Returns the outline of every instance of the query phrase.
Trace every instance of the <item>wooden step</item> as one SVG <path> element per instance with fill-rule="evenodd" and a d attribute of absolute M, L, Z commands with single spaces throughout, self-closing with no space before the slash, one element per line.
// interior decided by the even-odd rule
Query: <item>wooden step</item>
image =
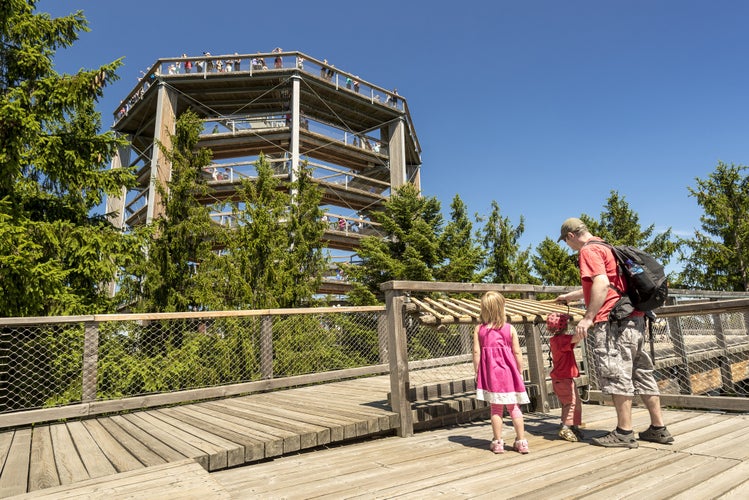
<path fill-rule="evenodd" d="M 489 404 L 476 398 L 475 391 L 447 395 L 414 402 L 412 406 L 414 429 L 420 430 L 467 422 L 477 419 L 484 419 L 489 417 Z"/>

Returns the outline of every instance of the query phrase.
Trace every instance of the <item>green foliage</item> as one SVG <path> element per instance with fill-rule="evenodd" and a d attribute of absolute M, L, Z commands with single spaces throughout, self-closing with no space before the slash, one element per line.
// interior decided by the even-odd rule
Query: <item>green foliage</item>
<path fill-rule="evenodd" d="M 736 291 L 749 291 L 749 178 L 746 174 L 747 166 L 727 165 L 720 162 L 707 179 L 696 178 L 697 186 L 689 189 L 690 195 L 696 198 L 705 213 L 701 217 L 701 230 L 696 230 L 694 238 L 680 240 L 691 253 L 682 256 L 687 263 L 680 277 L 684 286 L 713 290 Z"/>
<path fill-rule="evenodd" d="M 201 307 L 201 288 L 195 277 L 195 268 L 211 255 L 214 242 L 217 237 L 217 230 L 210 217 L 210 209 L 199 202 L 198 198 L 207 195 L 207 185 L 201 174 L 202 168 L 210 164 L 211 154 L 209 150 L 196 148 L 203 123 L 194 112 L 188 110 L 180 116 L 176 123 L 175 132 L 170 138 L 171 148 L 159 143 L 162 152 L 171 165 L 171 176 L 166 185 L 156 184 L 160 200 L 161 215 L 154 219 L 153 226 L 138 233 L 144 239 L 142 244 L 147 253 L 147 259 L 132 260 L 123 280 L 123 292 L 129 295 L 128 302 L 134 303 L 134 310 L 149 312 L 165 312 L 184 311 Z"/>
<path fill-rule="evenodd" d="M 590 217 L 582 216 L 592 234 L 600 237 L 614 245 L 628 245 L 641 248 L 656 257 L 664 266 L 668 264 L 672 255 L 676 252 L 678 245 L 672 239 L 671 228 L 654 236 L 656 225 L 652 224 L 644 229 L 640 226 L 639 217 L 630 207 L 628 203 L 617 192 L 612 190 L 602 213 L 599 221 L 593 221 Z"/>
<path fill-rule="evenodd" d="M 435 327 L 426 325 L 416 324 L 408 328 L 408 350 L 409 360 L 418 360 L 460 355 L 464 353 L 460 337 L 459 329 L 454 325 L 448 328 L 442 327 Z"/>
<path fill-rule="evenodd" d="M 271 349 L 270 343 L 262 346 L 261 333 L 264 323 L 260 317 L 235 317 L 113 322 L 100 323 L 97 371 L 97 398 L 102 400 L 254 381 L 270 374 L 261 372 L 261 355 L 273 360 L 273 377 L 279 377 L 372 365 L 381 363 L 377 328 L 379 313 L 347 313 L 347 314 L 275 316 L 272 323 L 273 349 L 261 354 L 261 348 Z M 7 373 L 9 390 L 0 395 L 0 412 L 81 402 L 81 383 L 84 324 L 75 324 L 25 329 L 20 335 L 17 329 L 7 328 L 0 333 L 0 353 L 11 362 Z"/>
<path fill-rule="evenodd" d="M 348 341 L 347 333 L 340 325 L 333 321 L 329 322 L 321 321 L 316 317 L 306 316 L 290 316 L 274 321 L 274 376 L 279 377 L 296 375 L 349 368 L 359 366 L 366 366 L 367 361 L 357 353 L 343 347 Z"/>
<path fill-rule="evenodd" d="M 482 231 L 483 243 L 486 253 L 486 258 L 484 262 L 485 270 L 491 282 L 496 283 L 536 284 L 539 280 L 532 276 L 530 265 L 530 248 L 521 251 L 518 242 L 525 229 L 523 216 L 515 229 L 507 217 L 501 217 L 500 208 L 497 202 L 492 201 L 492 210 Z"/>
<path fill-rule="evenodd" d="M 256 380 L 260 378 L 258 348 L 258 322 L 250 323 L 245 319 L 240 322 L 230 317 L 217 320 L 191 320 L 167 323 L 157 322 L 144 328 L 131 324 L 112 324 L 109 328 L 104 327 L 101 335 L 100 364 L 97 396 L 102 399 L 110 399 L 148 393 L 174 391 Z M 172 336 L 181 342 L 167 342 L 157 346 L 153 345 L 158 339 L 148 333 L 151 326 L 180 333 Z"/>
<path fill-rule="evenodd" d="M 553 240 L 547 237 L 542 242 L 536 249 L 536 254 L 532 258 L 533 267 L 535 271 L 540 278 L 541 284 L 553 286 L 575 286 L 580 284 L 579 269 L 577 263 L 577 255 L 569 253 Z"/>
<path fill-rule="evenodd" d="M 670 229 L 655 235 L 655 226 L 651 225 L 644 229 L 640 225 L 639 217 L 616 191 L 611 191 L 598 221 L 586 214 L 581 214 L 580 218 L 587 226 L 592 234 L 616 245 L 629 245 L 638 247 L 650 253 L 664 265 L 668 264 L 672 255 L 678 250 L 678 243 L 673 241 Z M 537 254 L 532 259 L 534 269 L 541 279 L 542 283 L 547 285 L 568 286 L 579 285 L 579 273 L 576 254 L 569 255 L 566 243 L 557 243 L 547 237 L 536 249 Z"/>
<path fill-rule="evenodd" d="M 0 350 L 7 365 L 3 367 L 3 375 L 7 381 L 4 385 L 13 390 L 5 390 L 0 396 L 0 410 L 7 411 L 47 406 L 70 400 L 81 400 L 81 384 L 83 336 L 83 328 L 79 325 L 62 325 L 60 326 L 46 326 L 21 332 L 4 332 L 3 338 L 13 338 L 0 344 Z"/>
<path fill-rule="evenodd" d="M 52 69 L 55 49 L 71 46 L 88 26 L 81 13 L 57 19 L 33 12 L 36 2 L 17 1 L 3 2 L 0 29 L 0 202 L 0 316 L 38 316 L 106 312 L 114 306 L 102 284 L 112 281 L 118 268 L 133 250 L 135 242 L 124 236 L 102 216 L 90 215 L 107 195 L 118 195 L 123 185 L 132 185 L 134 181 L 131 169 L 107 169 L 108 161 L 122 142 L 111 132 L 100 134 L 100 116 L 95 111 L 95 103 L 103 94 L 103 88 L 116 79 L 115 71 L 122 64 L 119 60 L 92 70 L 81 70 L 75 75 L 58 74 Z"/>
<path fill-rule="evenodd" d="M 291 186 L 292 197 L 262 155 L 256 163 L 257 179 L 244 179 L 238 191 L 239 201 L 233 203 L 232 210 L 236 225 L 224 232 L 220 241 L 221 253 L 213 253 L 203 261 L 196 278 L 202 291 L 202 303 L 210 309 L 243 308 L 250 309 L 296 307 L 308 305 L 318 288 L 327 264 L 322 251 L 321 239 L 324 229 L 319 204 L 322 194 L 311 180 L 309 170 L 304 164 L 301 168 L 297 179 Z"/>
<path fill-rule="evenodd" d="M 372 236 L 364 238 L 358 254 L 362 261 L 361 265 L 344 265 L 346 273 L 355 284 L 355 288 L 350 297 L 351 301 L 358 304 L 373 303 L 380 298 L 379 284 L 392 280 L 415 280 L 430 281 L 434 279 L 435 273 L 442 260 L 439 244 L 439 236 L 442 224 L 439 201 L 432 197 L 422 197 L 416 187 L 411 184 L 406 184 L 397 190 L 386 203 L 383 211 L 371 213 L 372 220 L 381 224 L 384 237 Z"/>
<path fill-rule="evenodd" d="M 473 226 L 467 214 L 467 207 L 457 194 L 451 205 L 451 217 L 439 239 L 439 248 L 443 263 L 435 272 L 436 279 L 440 281 L 455 282 L 476 282 L 481 279 L 477 272 L 484 258 L 483 250 L 477 243 L 472 235 Z"/>
<path fill-rule="evenodd" d="M 349 313 L 338 315 L 330 315 L 328 318 L 331 324 L 340 334 L 340 342 L 344 353 L 352 362 L 351 366 L 361 366 L 381 363 L 379 340 L 377 326 L 379 314 L 375 313 Z"/>
<path fill-rule="evenodd" d="M 276 285 L 282 307 L 298 307 L 302 305 L 308 305 L 312 297 L 317 291 L 322 281 L 323 272 L 327 269 L 328 262 L 324 255 L 321 240 L 326 226 L 322 219 L 323 211 L 320 207 L 322 193 L 317 184 L 313 182 L 311 170 L 304 162 L 299 168 L 295 179 L 291 186 L 292 197 L 289 201 L 289 205 L 284 234 L 287 238 L 285 245 L 286 251 L 282 263 L 282 280 Z"/>

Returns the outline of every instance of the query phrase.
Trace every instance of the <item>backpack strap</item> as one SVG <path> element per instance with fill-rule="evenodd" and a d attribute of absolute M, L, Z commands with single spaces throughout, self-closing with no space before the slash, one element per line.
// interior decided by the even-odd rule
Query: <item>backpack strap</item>
<path fill-rule="evenodd" d="M 612 252 L 612 254 L 617 265 L 617 269 L 620 275 L 623 275 L 623 272 L 621 264 L 617 258 L 615 253 L 613 249 L 613 245 L 603 240 L 590 240 L 583 244 L 583 247 L 591 243 L 605 246 L 609 248 Z M 620 295 L 618 296 L 622 297 L 627 294 L 610 282 L 608 286 Z"/>

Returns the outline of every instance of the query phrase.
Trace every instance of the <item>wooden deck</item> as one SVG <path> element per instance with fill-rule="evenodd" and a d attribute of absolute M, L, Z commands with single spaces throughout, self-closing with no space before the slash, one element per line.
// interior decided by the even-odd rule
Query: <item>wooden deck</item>
<path fill-rule="evenodd" d="M 749 498 L 749 415 L 668 410 L 666 420 L 677 441 L 672 446 L 644 443 L 636 450 L 598 448 L 587 443 L 567 443 L 556 438 L 558 415 L 526 414 L 526 428 L 532 452 L 524 457 L 511 451 L 499 456 L 488 451 L 491 428 L 486 419 L 420 432 L 408 439 L 393 436 L 398 417 L 387 407 L 388 376 L 380 376 L 100 418 L 43 425 L 0 433 L 0 497 L 41 498 L 292 498 L 386 498 L 390 497 L 423 498 L 435 495 L 505 498 L 522 495 L 544 498 L 610 497 L 685 498 Z M 588 439 L 615 427 L 613 407 L 586 405 L 583 412 Z M 647 412 L 637 408 L 633 419 L 638 430 L 647 427 Z M 504 427 L 505 440 L 511 443 L 514 434 L 510 425 Z"/>
<path fill-rule="evenodd" d="M 412 438 L 387 437 L 275 460 L 271 462 L 218 472 L 211 475 L 236 499 L 253 498 L 273 499 L 346 498 L 475 498 L 585 498 L 604 499 L 637 498 L 656 499 L 749 498 L 749 416 L 668 411 L 666 417 L 676 442 L 672 446 L 641 442 L 638 449 L 612 449 L 593 446 L 589 442 L 571 443 L 557 439 L 558 416 L 526 414 L 526 429 L 531 451 L 527 456 L 508 450 L 502 455 L 495 455 L 487 449 L 492 430 L 487 420 L 418 433 Z M 583 414 L 587 424 L 586 441 L 615 426 L 613 407 L 586 405 Z M 640 409 L 633 414 L 635 427 L 642 429 L 648 425 L 647 411 Z M 511 443 L 515 435 L 510 425 L 503 428 L 504 441 Z"/>
<path fill-rule="evenodd" d="M 100 486 L 102 478 L 191 459 L 208 471 L 220 470 L 336 443 L 376 435 L 393 434 L 399 422 L 397 414 L 391 412 L 386 400 L 390 384 L 387 375 L 368 378 L 151 410 L 15 429 L 0 433 L 0 498 L 93 480 Z"/>

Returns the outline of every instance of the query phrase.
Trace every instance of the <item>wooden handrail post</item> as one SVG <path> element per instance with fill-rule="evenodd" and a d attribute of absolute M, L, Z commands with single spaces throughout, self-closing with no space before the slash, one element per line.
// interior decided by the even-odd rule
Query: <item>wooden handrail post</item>
<path fill-rule="evenodd" d="M 676 367 L 676 374 L 681 394 L 692 394 L 692 388 L 690 372 L 690 362 L 687 354 L 682 325 L 682 316 L 667 317 L 668 330 L 669 338 L 673 346 L 674 351 L 681 361 Z"/>
<path fill-rule="evenodd" d="M 544 366 L 544 360 L 542 347 L 541 334 L 538 324 L 525 322 L 524 327 L 530 382 L 538 386 L 539 398 L 536 407 L 547 414 L 550 410 L 548 393 L 546 383 L 546 376 Z"/>
<path fill-rule="evenodd" d="M 386 290 L 385 295 L 388 334 L 388 349 L 390 373 L 391 399 L 391 409 L 398 414 L 400 419 L 400 425 L 397 432 L 400 437 L 413 437 L 413 416 L 410 402 L 408 396 L 410 389 L 406 332 L 403 319 L 404 297 L 400 291 Z"/>
<path fill-rule="evenodd" d="M 721 375 L 721 387 L 724 393 L 735 393 L 735 388 L 732 373 L 730 356 L 727 349 L 727 345 L 721 314 L 713 314 L 712 316 L 715 332 L 717 344 L 722 354 L 717 358 Z"/>
<path fill-rule="evenodd" d="M 377 320 L 378 344 L 379 359 L 380 363 L 384 364 L 389 363 L 388 346 L 388 317 L 386 313 L 377 313 Z"/>
<path fill-rule="evenodd" d="M 98 371 L 98 356 L 99 334 L 98 322 L 92 321 L 84 322 L 83 360 L 82 367 L 82 402 L 90 402 L 96 400 Z"/>
<path fill-rule="evenodd" d="M 273 378 L 273 349 L 272 330 L 273 317 L 269 315 L 265 315 L 261 317 L 260 346 L 260 361 L 261 379 L 266 380 Z"/>
<path fill-rule="evenodd" d="M 461 348 L 461 352 L 465 354 L 472 354 L 473 350 L 473 335 L 474 329 L 473 325 L 459 324 L 458 328 L 460 339 Z"/>

